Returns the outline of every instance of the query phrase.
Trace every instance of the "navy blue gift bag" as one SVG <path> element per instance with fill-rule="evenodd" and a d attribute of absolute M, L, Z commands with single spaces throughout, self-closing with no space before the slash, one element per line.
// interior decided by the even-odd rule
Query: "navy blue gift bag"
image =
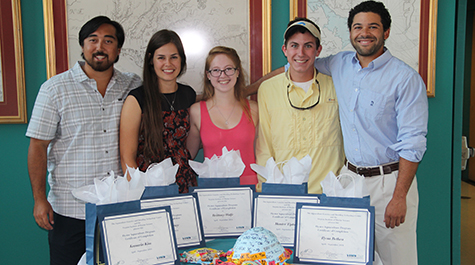
<path fill-rule="evenodd" d="M 270 194 L 283 195 L 301 195 L 308 194 L 308 185 L 307 183 L 299 184 L 288 184 L 268 183 L 264 182 L 263 184 L 262 182 L 262 193 Z"/>
<path fill-rule="evenodd" d="M 151 199 L 155 198 L 172 196 L 180 194 L 179 193 L 179 189 L 177 184 L 173 182 L 173 184 L 166 186 L 146 186 L 141 198 L 141 200 L 147 199 Z"/>
<path fill-rule="evenodd" d="M 198 178 L 198 187 L 203 188 L 218 188 L 231 187 L 240 186 L 240 178 L 238 177 L 233 177 L 231 178 Z"/>
<path fill-rule="evenodd" d="M 129 210 L 140 210 L 140 201 L 131 201 L 125 202 L 99 205 L 88 203 L 86 203 L 86 223 L 85 221 L 86 229 L 86 261 L 88 265 L 94 265 L 105 264 L 101 242 L 101 235 L 98 221 L 98 215 L 106 214 L 119 213 Z"/>

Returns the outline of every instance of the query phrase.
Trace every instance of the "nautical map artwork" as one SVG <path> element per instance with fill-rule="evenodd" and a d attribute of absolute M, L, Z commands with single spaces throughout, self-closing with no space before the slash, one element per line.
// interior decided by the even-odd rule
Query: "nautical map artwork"
<path fill-rule="evenodd" d="M 151 36 L 160 29 L 168 29 L 176 31 L 182 40 L 187 58 L 187 72 L 178 80 L 193 87 L 198 93 L 202 93 L 202 88 L 205 59 L 210 49 L 218 45 L 228 46 L 236 49 L 242 61 L 245 72 L 249 75 L 250 48 L 249 41 L 249 15 L 242 14 L 249 14 L 249 1 L 199 0 L 94 0 L 67 0 L 67 7 L 69 62 L 71 68 L 77 60 L 81 60 L 81 49 L 78 42 L 78 33 L 82 25 L 90 19 L 98 15 L 105 15 L 121 24 L 125 31 L 125 42 L 120 54 L 119 62 L 115 65 L 120 71 L 133 72 L 142 77 L 142 67 L 145 49 Z"/>
<path fill-rule="evenodd" d="M 385 45 L 393 55 L 402 60 L 418 71 L 419 38 L 420 16 L 420 0 L 404 0 L 400 1 L 388 0 L 381 0 L 389 11 L 392 19 L 389 38 L 386 41 Z M 362 0 L 307 0 L 307 17 L 313 21 L 321 28 L 322 34 L 322 43 L 323 49 L 320 56 L 324 57 L 338 52 L 344 50 L 354 50 L 349 39 L 349 33 L 347 23 L 348 14 L 351 8 L 359 4 Z"/>

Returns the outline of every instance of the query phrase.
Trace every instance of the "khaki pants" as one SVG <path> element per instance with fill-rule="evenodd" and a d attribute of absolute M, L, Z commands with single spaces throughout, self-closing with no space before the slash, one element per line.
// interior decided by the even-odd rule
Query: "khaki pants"
<path fill-rule="evenodd" d="M 417 239 L 416 235 L 418 208 L 419 199 L 418 194 L 416 177 L 415 176 L 406 198 L 407 208 L 405 222 L 398 227 L 394 228 L 386 228 L 385 224 L 383 221 L 386 207 L 392 197 L 398 176 L 398 170 L 389 174 L 370 177 L 365 177 L 365 183 L 370 194 L 371 205 L 375 207 L 375 265 L 381 264 L 386 265 L 417 265 Z M 339 174 L 345 173 L 356 174 L 344 166 Z"/>

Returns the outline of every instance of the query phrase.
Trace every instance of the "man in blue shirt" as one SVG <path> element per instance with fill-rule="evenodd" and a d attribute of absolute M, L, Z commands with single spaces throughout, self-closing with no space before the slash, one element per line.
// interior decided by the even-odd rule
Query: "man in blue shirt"
<path fill-rule="evenodd" d="M 348 160 L 341 172 L 364 175 L 371 197 L 371 203 L 376 209 L 375 239 L 376 263 L 379 257 L 383 264 L 417 264 L 417 246 L 416 233 L 418 206 L 418 195 L 415 175 L 426 148 L 426 141 L 428 114 L 428 105 L 425 86 L 421 77 L 416 71 L 400 60 L 394 57 L 384 46 L 385 40 L 389 37 L 391 18 L 389 12 L 381 2 L 367 1 L 359 4 L 350 11 L 348 21 L 351 42 L 356 52 L 342 52 L 316 61 L 315 66 L 321 72 L 332 76 L 335 86 L 340 109 L 340 117 L 344 141 L 345 153 Z"/>
<path fill-rule="evenodd" d="M 416 235 L 418 204 L 417 182 L 415 175 L 419 164 L 426 150 L 426 141 L 428 114 L 428 105 L 425 86 L 421 77 L 416 71 L 400 60 L 392 56 L 388 49 L 384 47 L 385 40 L 389 37 L 391 20 L 389 12 L 381 2 L 365 1 L 354 7 L 349 13 L 348 23 L 351 43 L 357 52 L 343 52 L 324 58 L 316 58 L 315 67 L 322 73 L 332 76 L 336 91 L 339 105 L 339 112 L 347 161 L 340 173 L 358 174 L 363 175 L 371 196 L 371 205 L 375 206 L 375 264 L 417 264 L 417 242 Z M 271 76 L 284 71 L 283 67 L 267 75 Z"/>

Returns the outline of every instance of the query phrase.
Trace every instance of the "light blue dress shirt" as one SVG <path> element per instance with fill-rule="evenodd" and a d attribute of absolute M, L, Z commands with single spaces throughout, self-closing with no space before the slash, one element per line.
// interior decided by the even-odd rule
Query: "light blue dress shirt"
<path fill-rule="evenodd" d="M 365 68 L 361 68 L 355 52 L 343 52 L 324 58 L 317 58 L 314 65 L 320 72 L 332 76 L 336 91 L 339 104 L 339 112 L 344 142 L 345 153 L 348 160 L 358 166 L 375 166 L 397 161 L 400 157 L 413 162 L 420 162 L 426 149 L 426 140 L 428 117 L 428 103 L 425 84 L 419 74 L 409 66 L 395 57 L 385 48 L 384 53 L 373 61 Z"/>

